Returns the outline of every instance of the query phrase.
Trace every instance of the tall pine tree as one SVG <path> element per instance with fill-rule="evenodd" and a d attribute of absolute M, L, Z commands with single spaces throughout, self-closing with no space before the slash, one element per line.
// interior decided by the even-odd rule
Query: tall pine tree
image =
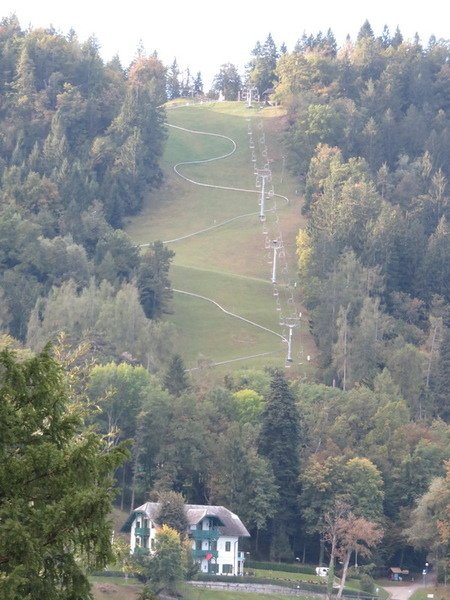
<path fill-rule="evenodd" d="M 272 533 L 275 540 L 281 536 L 280 532 L 284 531 L 291 535 L 296 531 L 298 512 L 297 506 L 299 469 L 299 456 L 298 452 L 300 435 L 300 419 L 293 395 L 284 374 L 278 370 L 273 373 L 270 390 L 265 409 L 262 416 L 262 422 L 258 445 L 260 454 L 266 457 L 271 464 L 275 478 L 275 482 L 279 489 L 279 508 L 272 521 Z"/>

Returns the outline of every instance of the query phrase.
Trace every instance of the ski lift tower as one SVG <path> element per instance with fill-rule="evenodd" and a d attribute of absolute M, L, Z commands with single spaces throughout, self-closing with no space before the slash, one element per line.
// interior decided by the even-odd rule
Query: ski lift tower
<path fill-rule="evenodd" d="M 266 182 L 270 182 L 272 179 L 272 174 L 270 169 L 264 168 L 262 169 L 256 169 L 256 186 L 257 188 L 261 187 L 260 206 L 260 221 L 263 222 L 266 220 L 265 211 L 265 202 L 266 186 Z"/>
<path fill-rule="evenodd" d="M 277 239 L 273 239 L 270 244 L 273 250 L 273 259 L 272 278 L 271 280 L 273 284 L 277 283 L 276 275 L 277 261 L 277 255 L 278 251 L 283 249 L 283 246 L 281 240 Z"/>
<path fill-rule="evenodd" d="M 246 101 L 247 103 L 247 108 L 251 108 L 252 106 L 252 101 L 259 102 L 259 93 L 257 88 L 256 87 L 246 86 L 242 91 L 242 96 L 241 94 L 242 99 Z"/>
<path fill-rule="evenodd" d="M 289 331 L 288 340 L 287 339 L 288 346 L 288 350 L 286 360 L 286 362 L 290 363 L 293 361 L 292 356 L 292 341 L 293 329 L 299 325 L 300 316 L 296 317 L 288 317 L 284 319 L 285 320 L 279 324 L 282 326 L 288 327 Z"/>

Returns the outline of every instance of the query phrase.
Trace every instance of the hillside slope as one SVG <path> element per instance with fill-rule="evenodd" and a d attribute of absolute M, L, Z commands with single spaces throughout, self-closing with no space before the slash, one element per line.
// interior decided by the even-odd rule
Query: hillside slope
<path fill-rule="evenodd" d="M 165 182 L 160 190 L 150 196 L 143 213 L 129 222 L 127 231 L 141 246 L 161 238 L 176 252 L 171 278 L 174 291 L 173 314 L 168 317 L 175 325 L 178 333 L 177 348 L 190 369 L 206 364 L 226 363 L 226 368 L 238 367 L 284 366 L 287 353 L 288 328 L 279 324 L 303 312 L 295 285 L 295 235 L 302 221 L 299 198 L 295 194 L 294 183 L 286 172 L 278 138 L 281 132 L 282 114 L 277 108 L 247 109 L 243 104 L 231 102 L 185 106 L 167 110 L 168 139 L 163 160 Z M 306 356 L 314 352 L 304 316 L 292 330 L 292 370 L 305 372 Z M 258 168 L 270 165 L 272 181 L 265 181 L 265 223 L 260 222 L 260 188 L 256 188 L 255 161 Z M 275 238 L 284 250 L 277 250 L 276 285 L 272 284 L 274 250 L 270 246 Z M 266 194 L 273 187 L 274 196 Z"/>

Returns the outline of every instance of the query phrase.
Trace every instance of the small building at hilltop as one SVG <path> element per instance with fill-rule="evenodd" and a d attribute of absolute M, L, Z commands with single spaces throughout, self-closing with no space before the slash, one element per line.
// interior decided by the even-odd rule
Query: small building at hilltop
<path fill-rule="evenodd" d="M 192 549 L 193 557 L 199 564 L 201 572 L 205 573 L 225 575 L 243 575 L 245 555 L 239 548 L 239 540 L 243 537 L 251 537 L 239 517 L 223 506 L 197 505 L 186 504 L 185 508 L 187 520 L 189 525 L 188 535 L 192 542 Z M 157 523 L 160 507 L 159 503 L 153 502 L 147 502 L 133 511 L 123 526 L 122 531 L 130 534 L 130 553 L 135 554 L 150 554 L 154 551 L 156 535 L 158 527 Z"/>

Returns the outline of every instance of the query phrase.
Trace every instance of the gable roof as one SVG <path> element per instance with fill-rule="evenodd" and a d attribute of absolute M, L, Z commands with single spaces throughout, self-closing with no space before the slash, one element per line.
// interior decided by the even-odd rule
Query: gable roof
<path fill-rule="evenodd" d="M 239 517 L 228 509 L 222 506 L 200 505 L 185 504 L 186 517 L 190 526 L 196 525 L 206 517 L 215 517 L 220 523 L 218 528 L 221 534 L 225 536 L 233 536 L 250 537 L 249 533 Z M 126 532 L 130 532 L 132 523 L 138 513 L 144 513 L 151 521 L 156 521 L 159 513 L 159 503 L 153 502 L 147 502 L 134 510 L 130 515 L 120 530 Z"/>
<path fill-rule="evenodd" d="M 405 569 L 402 569 L 398 567 L 390 567 L 389 569 L 392 573 L 397 574 L 409 574 L 409 570 Z"/>

